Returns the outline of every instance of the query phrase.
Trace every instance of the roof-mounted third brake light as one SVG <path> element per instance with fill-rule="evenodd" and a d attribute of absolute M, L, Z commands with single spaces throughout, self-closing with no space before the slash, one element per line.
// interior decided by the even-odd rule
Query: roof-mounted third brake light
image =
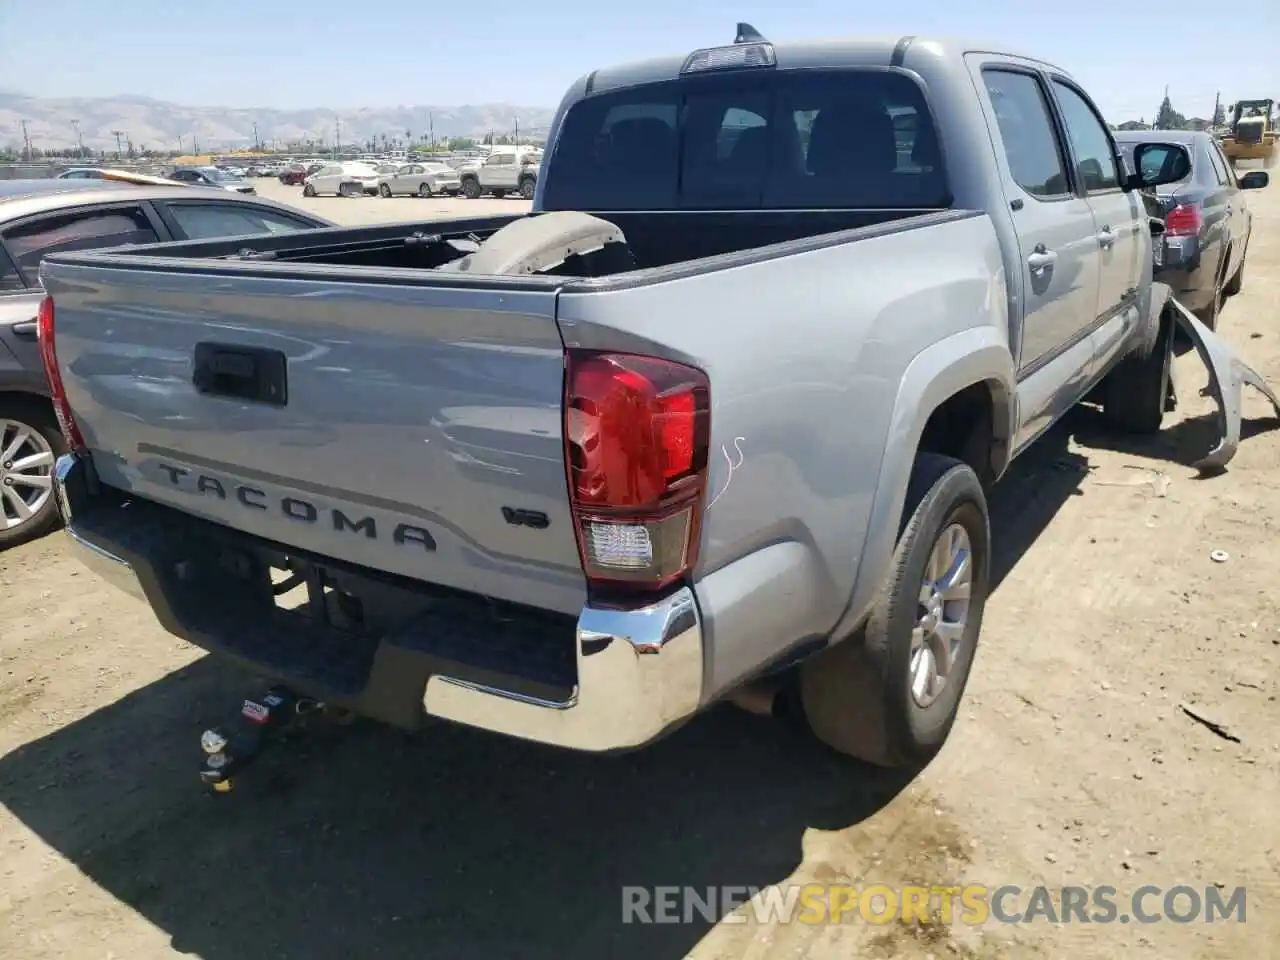
<path fill-rule="evenodd" d="M 710 71 L 759 67 L 772 67 L 776 65 L 774 48 L 754 27 L 746 23 L 738 23 L 734 45 L 701 49 L 691 53 L 680 70 L 682 74 Z"/>

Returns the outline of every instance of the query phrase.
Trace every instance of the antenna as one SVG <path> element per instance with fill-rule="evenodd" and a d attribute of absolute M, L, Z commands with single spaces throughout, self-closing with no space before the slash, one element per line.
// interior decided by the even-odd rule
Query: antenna
<path fill-rule="evenodd" d="M 737 44 L 763 42 L 767 42 L 763 36 L 750 24 L 743 22 L 737 23 L 737 29 L 734 43 Z"/>

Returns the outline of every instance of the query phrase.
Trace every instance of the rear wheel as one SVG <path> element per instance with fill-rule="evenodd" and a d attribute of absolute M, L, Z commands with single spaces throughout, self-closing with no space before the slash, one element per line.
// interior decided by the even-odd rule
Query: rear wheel
<path fill-rule="evenodd" d="M 1225 297 L 1226 280 L 1225 273 L 1229 259 L 1229 251 L 1225 251 L 1215 274 L 1210 302 L 1207 306 L 1196 312 L 1197 318 L 1207 327 L 1211 330 L 1215 330 L 1220 317 Z"/>
<path fill-rule="evenodd" d="M 310 184 L 305 184 L 303 190 L 303 196 L 308 197 L 316 197 L 316 191 L 314 185 Z"/>
<path fill-rule="evenodd" d="M 392 191 L 388 184 L 379 184 L 378 192 L 382 198 L 392 198 Z"/>
<path fill-rule="evenodd" d="M 465 178 L 462 182 L 461 191 L 464 196 L 469 199 L 478 199 L 481 195 L 481 189 L 478 181 L 474 178 Z"/>
<path fill-rule="evenodd" d="M 1168 403 L 1173 347 L 1173 321 L 1161 319 L 1161 328 L 1154 347 L 1148 357 L 1129 356 L 1120 361 L 1103 382 L 1101 391 L 1104 416 L 1111 426 L 1129 433 L 1153 433 L 1159 431 Z"/>
<path fill-rule="evenodd" d="M 38 401 L 24 398 L 0 403 L 0 550 L 41 536 L 52 530 L 59 520 L 52 490 L 53 461 L 67 449 L 52 413 Z"/>
<path fill-rule="evenodd" d="M 1240 264 L 1235 273 L 1224 287 L 1223 292 L 1225 297 L 1233 297 L 1240 293 L 1242 289 L 1245 266 L 1245 257 L 1247 254 L 1247 247 L 1245 253 L 1242 257 Z"/>
<path fill-rule="evenodd" d="M 804 662 L 799 673 L 802 710 L 814 734 L 831 748 L 850 756 L 882 766 L 918 765 L 928 761 L 942 746 L 953 724 L 974 657 L 989 585 L 989 524 L 986 501 L 979 479 L 970 467 L 956 459 L 924 452 L 916 457 L 904 508 L 906 521 L 893 558 L 891 571 L 861 636 L 839 643 Z"/>
<path fill-rule="evenodd" d="M 417 195 L 421 198 L 430 198 L 432 195 L 432 190 L 429 184 L 424 182 L 419 185 Z"/>
<path fill-rule="evenodd" d="M 519 190 L 521 197 L 526 200 L 532 200 L 534 196 L 536 185 L 534 178 L 527 178 L 521 182 Z"/>

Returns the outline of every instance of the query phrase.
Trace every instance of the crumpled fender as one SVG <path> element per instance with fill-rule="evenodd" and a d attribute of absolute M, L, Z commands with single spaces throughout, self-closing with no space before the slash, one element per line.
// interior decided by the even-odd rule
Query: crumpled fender
<path fill-rule="evenodd" d="M 1223 470 L 1235 455 L 1239 447 L 1242 421 L 1242 394 L 1245 383 L 1255 387 L 1268 398 L 1280 417 L 1280 400 L 1262 377 L 1242 360 L 1228 343 L 1210 330 L 1176 300 L 1167 301 L 1177 323 L 1188 335 L 1209 372 L 1209 388 L 1217 403 L 1220 441 L 1205 457 L 1193 464 L 1203 475 Z"/>

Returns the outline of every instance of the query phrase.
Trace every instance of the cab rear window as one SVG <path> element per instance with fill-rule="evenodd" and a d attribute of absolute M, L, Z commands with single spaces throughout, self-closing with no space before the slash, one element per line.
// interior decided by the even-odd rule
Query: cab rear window
<path fill-rule="evenodd" d="M 771 71 L 698 76 L 587 97 L 569 109 L 544 170 L 544 209 L 616 210 L 853 208 L 944 208 L 952 202 L 937 135 L 922 87 L 910 76 L 889 70 Z"/>

